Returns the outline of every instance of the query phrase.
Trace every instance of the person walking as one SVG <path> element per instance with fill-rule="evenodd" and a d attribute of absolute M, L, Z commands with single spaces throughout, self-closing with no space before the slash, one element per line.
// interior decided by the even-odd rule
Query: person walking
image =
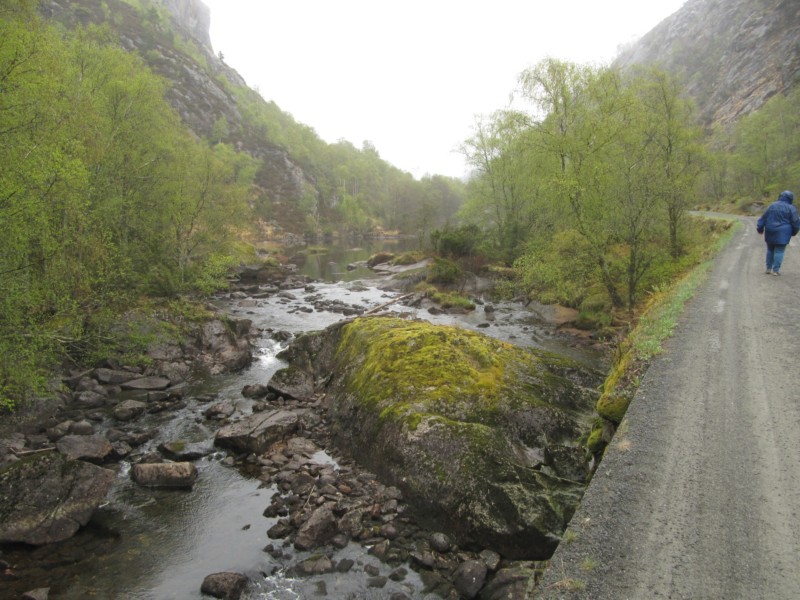
<path fill-rule="evenodd" d="M 766 275 L 780 275 L 785 249 L 791 238 L 800 232 L 800 219 L 797 208 L 793 206 L 794 194 L 788 190 L 782 192 L 777 200 L 771 204 L 757 222 L 757 233 L 763 234 L 767 246 L 766 261 Z"/>

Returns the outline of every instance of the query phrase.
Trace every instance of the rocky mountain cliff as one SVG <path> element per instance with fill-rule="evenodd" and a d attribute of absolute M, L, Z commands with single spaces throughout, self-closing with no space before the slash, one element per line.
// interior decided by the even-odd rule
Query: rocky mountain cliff
<path fill-rule="evenodd" d="M 256 176 L 257 194 L 263 194 L 275 205 L 281 205 L 284 224 L 291 225 L 293 207 L 298 199 L 314 190 L 314 177 L 279 143 L 272 141 L 247 113 L 257 103 L 290 120 L 289 116 L 260 98 L 256 92 L 248 88 L 244 79 L 213 52 L 210 37 L 210 9 L 200 0 L 151 0 L 137 4 L 118 0 L 43 0 L 39 10 L 46 18 L 60 22 L 70 28 L 92 24 L 106 26 L 116 35 L 124 48 L 140 55 L 145 62 L 168 82 L 167 98 L 189 128 L 201 137 L 215 137 L 262 160 L 262 166 Z M 224 123 L 224 134 L 214 133 L 220 123 Z"/>
<path fill-rule="evenodd" d="M 762 106 L 773 95 L 790 90 L 800 82 L 800 2 L 796 0 L 688 0 L 682 8 L 620 54 L 614 64 L 623 68 L 638 64 L 657 64 L 683 78 L 689 93 L 696 101 L 702 121 L 707 125 L 730 123 Z"/>

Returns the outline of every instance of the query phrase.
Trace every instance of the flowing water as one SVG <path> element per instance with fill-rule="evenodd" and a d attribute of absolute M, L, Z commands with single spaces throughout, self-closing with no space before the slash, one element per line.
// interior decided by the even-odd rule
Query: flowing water
<path fill-rule="evenodd" d="M 242 373 L 218 377 L 191 392 L 186 407 L 176 413 L 147 415 L 140 424 L 143 429 L 156 428 L 159 434 L 140 451 L 153 451 L 160 442 L 180 439 L 211 449 L 211 453 L 197 462 L 199 478 L 190 491 L 164 491 L 144 489 L 130 482 L 129 465 L 123 462 L 107 504 L 98 511 L 90 524 L 71 540 L 35 550 L 16 548 L 5 549 L 1 558 L 14 566 L 21 579 L 7 588 L 15 599 L 23 591 L 39 587 L 52 587 L 52 597 L 67 600 L 90 598 L 158 600 L 202 598 L 199 586 L 208 573 L 237 570 L 257 582 L 250 598 L 282 600 L 325 596 L 335 598 L 386 598 L 398 590 L 417 600 L 425 597 L 419 577 L 411 568 L 403 582 L 390 581 L 382 590 L 369 589 L 364 568 L 368 563 L 385 575 L 391 570 L 354 543 L 336 553 L 334 561 L 349 558 L 357 563 L 352 571 L 296 580 L 285 577 L 286 559 L 277 560 L 262 549 L 271 542 L 265 533 L 277 520 L 262 516 L 275 490 L 225 464 L 225 455 L 211 448 L 214 431 L 202 415 L 212 393 L 216 400 L 232 400 L 243 415 L 251 412 L 251 403 L 239 393 L 246 384 L 266 383 L 283 364 L 275 355 L 285 346 L 266 335 L 257 340 L 253 364 Z M 365 268 L 347 271 L 346 264 L 366 259 L 375 248 L 359 248 L 320 256 L 306 262 L 300 270 L 320 281 L 306 290 L 292 290 L 293 298 L 274 296 L 258 300 L 256 306 L 240 306 L 236 300 L 219 299 L 217 303 L 233 316 L 250 319 L 262 330 L 301 332 L 319 330 L 343 318 L 339 313 L 324 311 L 303 312 L 311 301 L 330 300 L 371 308 L 387 302 L 399 294 L 382 292 L 368 279 L 375 276 Z M 539 347 L 566 354 L 594 366 L 603 366 L 603 356 L 554 336 L 542 326 L 537 314 L 516 304 L 494 303 L 491 314 L 480 307 L 469 315 L 435 315 L 396 304 L 393 309 L 434 322 L 471 328 L 520 345 Z M 323 451 L 314 458 L 322 464 L 336 463 L 336 458 Z M 293 563 L 307 555 L 290 549 Z"/>

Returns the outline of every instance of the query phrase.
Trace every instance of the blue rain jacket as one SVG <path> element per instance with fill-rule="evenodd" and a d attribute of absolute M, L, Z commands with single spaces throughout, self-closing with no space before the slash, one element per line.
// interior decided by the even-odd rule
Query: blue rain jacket
<path fill-rule="evenodd" d="M 765 234 L 765 240 L 766 244 L 784 245 L 788 244 L 791 238 L 800 231 L 800 220 L 797 209 L 793 205 L 794 194 L 789 191 L 783 191 L 777 201 L 773 202 L 759 219 L 757 223 L 757 232 Z"/>

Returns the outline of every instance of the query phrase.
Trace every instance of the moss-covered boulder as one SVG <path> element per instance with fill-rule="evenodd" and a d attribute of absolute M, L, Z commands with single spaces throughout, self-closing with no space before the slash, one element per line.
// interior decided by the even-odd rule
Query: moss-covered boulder
<path fill-rule="evenodd" d="M 575 442 L 590 425 L 600 376 L 570 360 L 553 354 L 523 349 L 468 330 L 394 318 L 370 317 L 337 324 L 324 331 L 300 337 L 282 356 L 292 367 L 273 376 L 275 386 L 287 375 L 296 383 L 300 372 L 320 391 L 326 392 L 332 431 L 341 446 L 391 484 L 401 488 L 423 517 L 456 537 L 461 544 L 491 548 L 510 558 L 543 559 L 549 557 L 583 493 L 589 453 L 575 448 Z"/>

